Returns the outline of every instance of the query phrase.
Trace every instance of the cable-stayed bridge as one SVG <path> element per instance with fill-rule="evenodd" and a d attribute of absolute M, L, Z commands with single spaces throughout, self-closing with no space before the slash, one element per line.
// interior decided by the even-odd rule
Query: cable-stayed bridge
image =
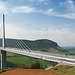
<path fill-rule="evenodd" d="M 45 60 L 50 61 L 61 63 L 65 63 L 74 65 L 75 67 L 75 57 L 62 55 L 61 54 L 59 55 L 60 54 L 55 54 L 43 52 L 32 50 L 31 50 L 25 42 L 21 39 L 13 39 L 15 40 L 11 39 L 6 39 L 5 36 L 5 23 L 4 14 L 3 17 L 3 28 L 1 29 L 0 30 L 2 30 L 2 36 L 4 36 L 0 39 L 0 43 L 1 57 L 1 69 L 5 67 L 6 65 L 6 54 L 7 50 L 9 52 L 11 52 L 23 55 L 37 58 Z"/>

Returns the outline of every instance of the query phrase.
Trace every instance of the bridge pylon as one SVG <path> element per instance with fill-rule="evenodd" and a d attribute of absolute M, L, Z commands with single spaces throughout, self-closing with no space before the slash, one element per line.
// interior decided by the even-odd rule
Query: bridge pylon
<path fill-rule="evenodd" d="M 2 70 L 5 66 L 6 68 L 6 51 L 1 50 L 1 68 Z M 3 28 L 2 26 L 3 30 L 3 35 L 2 44 L 3 50 L 5 47 L 5 17 L 3 13 Z"/>

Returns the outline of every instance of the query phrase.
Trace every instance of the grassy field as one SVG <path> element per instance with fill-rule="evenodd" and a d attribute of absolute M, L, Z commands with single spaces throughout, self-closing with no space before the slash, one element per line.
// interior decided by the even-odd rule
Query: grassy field
<path fill-rule="evenodd" d="M 18 67 L 31 68 L 31 65 L 36 62 L 40 62 L 40 65 L 42 65 L 42 68 L 45 68 L 47 65 L 46 61 L 34 58 L 30 57 L 17 54 L 13 53 L 7 52 L 7 67 Z"/>

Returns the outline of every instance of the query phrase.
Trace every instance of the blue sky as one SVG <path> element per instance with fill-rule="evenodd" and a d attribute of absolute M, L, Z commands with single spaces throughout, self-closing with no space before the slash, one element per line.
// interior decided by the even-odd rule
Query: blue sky
<path fill-rule="evenodd" d="M 0 0 L 0 25 L 2 25 L 2 14 L 5 14 L 6 18 L 6 37 L 9 38 L 18 38 L 31 40 L 42 39 L 48 39 L 52 40 L 56 42 L 61 46 L 75 46 L 75 0 Z"/>

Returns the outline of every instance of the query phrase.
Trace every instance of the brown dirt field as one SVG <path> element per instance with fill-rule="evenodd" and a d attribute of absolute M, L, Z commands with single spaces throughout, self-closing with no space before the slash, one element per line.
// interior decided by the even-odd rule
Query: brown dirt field
<path fill-rule="evenodd" d="M 8 71 L 1 73 L 0 74 L 1 75 L 63 75 L 65 74 L 57 73 L 53 73 L 46 71 L 35 70 L 29 69 L 18 69 L 14 70 Z"/>

